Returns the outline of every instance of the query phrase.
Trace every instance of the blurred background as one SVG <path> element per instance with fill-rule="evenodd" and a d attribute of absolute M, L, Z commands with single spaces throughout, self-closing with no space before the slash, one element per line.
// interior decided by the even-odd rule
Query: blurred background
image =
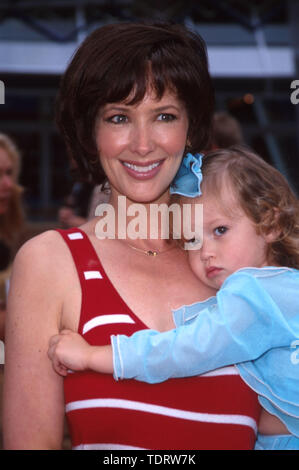
<path fill-rule="evenodd" d="M 72 183 L 64 145 L 55 127 L 53 116 L 55 99 L 61 75 L 75 50 L 81 42 L 94 28 L 107 23 L 148 19 L 172 21 L 185 24 L 191 29 L 199 32 L 207 43 L 210 68 L 216 92 L 216 111 L 224 111 L 237 120 L 241 127 L 245 142 L 280 170 L 287 178 L 295 191 L 299 190 L 299 167 L 298 162 L 299 140 L 299 106 L 291 103 L 291 83 L 299 77 L 299 2 L 295 0 L 284 1 L 276 0 L 196 0 L 0 0 L 0 79 L 4 84 L 5 103 L 0 105 L 0 132 L 6 133 L 14 139 L 22 153 L 22 163 L 20 183 L 25 189 L 24 194 L 27 218 L 39 227 L 56 224 L 58 211 L 72 187 Z"/>

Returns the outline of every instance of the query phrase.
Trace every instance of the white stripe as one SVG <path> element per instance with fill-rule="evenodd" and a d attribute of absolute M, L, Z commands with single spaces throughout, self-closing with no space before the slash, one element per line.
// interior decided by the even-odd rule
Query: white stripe
<path fill-rule="evenodd" d="M 83 400 L 71 402 L 66 405 L 66 412 L 82 409 L 97 408 L 118 408 L 144 412 L 152 413 L 175 418 L 183 419 L 200 422 L 204 422 L 226 424 L 237 424 L 251 427 L 257 433 L 257 426 L 255 421 L 250 417 L 245 415 L 229 414 L 220 414 L 202 413 L 183 410 L 145 403 L 121 399 L 86 399 L 88 400 Z"/>
<path fill-rule="evenodd" d="M 83 235 L 79 232 L 75 232 L 75 233 L 68 234 L 69 239 L 72 240 L 83 239 Z"/>
<path fill-rule="evenodd" d="M 94 444 L 81 444 L 77 446 L 72 447 L 72 450 L 147 450 L 144 448 L 136 447 L 127 445 L 110 443 L 98 443 Z"/>
<path fill-rule="evenodd" d="M 217 369 L 214 370 L 200 375 L 200 377 L 211 377 L 215 376 L 215 377 L 219 376 L 234 375 L 240 375 L 238 369 L 234 366 L 227 366 L 229 367 L 225 367 Z"/>
<path fill-rule="evenodd" d="M 98 271 L 84 271 L 84 276 L 86 280 L 93 279 L 102 279 L 102 276 L 100 272 Z"/>
<path fill-rule="evenodd" d="M 84 324 L 83 329 L 83 334 L 98 326 L 107 325 L 105 324 L 124 323 L 130 323 L 132 324 L 136 322 L 128 315 L 126 314 L 113 314 L 111 315 L 103 315 L 95 317 Z"/>

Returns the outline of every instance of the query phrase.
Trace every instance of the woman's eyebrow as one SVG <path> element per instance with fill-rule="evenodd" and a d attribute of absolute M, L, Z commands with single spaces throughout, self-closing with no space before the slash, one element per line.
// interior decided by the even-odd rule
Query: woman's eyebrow
<path fill-rule="evenodd" d="M 103 110 L 104 112 L 111 111 L 127 111 L 131 109 L 131 106 L 129 105 L 116 105 L 110 104 L 112 105 L 107 105 Z M 161 112 L 166 111 L 172 109 L 176 110 L 178 113 L 179 109 L 177 106 L 170 104 L 165 104 L 167 105 L 160 106 L 156 108 L 154 106 L 153 111 L 156 112 Z"/>
<path fill-rule="evenodd" d="M 167 111 L 168 110 L 173 109 L 177 111 L 178 113 L 179 109 L 177 106 L 170 104 L 169 105 L 165 105 L 157 108 L 154 108 L 154 111 L 159 112 Z"/>
<path fill-rule="evenodd" d="M 123 112 L 128 110 L 129 108 L 129 106 L 123 105 L 107 105 L 107 107 L 104 107 L 103 112 L 115 111 L 119 111 Z"/>

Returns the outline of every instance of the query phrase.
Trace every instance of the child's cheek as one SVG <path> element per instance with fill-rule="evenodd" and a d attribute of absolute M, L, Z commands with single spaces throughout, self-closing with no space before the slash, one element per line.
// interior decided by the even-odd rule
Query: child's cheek
<path fill-rule="evenodd" d="M 204 269 L 203 264 L 200 257 L 200 250 L 188 250 L 188 254 L 189 262 L 191 268 L 194 273 L 199 279 L 203 280 L 204 274 Z"/>

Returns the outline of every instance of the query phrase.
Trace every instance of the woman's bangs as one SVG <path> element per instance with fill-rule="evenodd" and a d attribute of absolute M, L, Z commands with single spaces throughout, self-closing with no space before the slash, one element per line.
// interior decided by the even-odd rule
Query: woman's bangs
<path fill-rule="evenodd" d="M 114 83 L 114 86 L 110 87 L 108 96 L 107 97 L 107 102 L 123 102 L 127 105 L 134 105 L 142 101 L 147 92 L 154 92 L 155 97 L 160 100 L 164 94 L 166 89 L 170 90 L 176 93 L 176 88 L 171 79 L 166 72 L 167 71 L 159 66 L 160 65 L 154 66 L 149 60 L 137 61 L 132 63 L 132 60 L 122 68 L 120 75 L 122 79 Z"/>
<path fill-rule="evenodd" d="M 136 60 L 132 60 L 126 63 L 121 63 L 119 69 L 119 74 L 120 80 L 110 80 L 107 76 L 107 81 L 105 101 L 108 103 L 112 103 L 123 102 L 128 105 L 133 105 L 141 101 L 144 97 L 147 89 L 146 64 Z"/>

